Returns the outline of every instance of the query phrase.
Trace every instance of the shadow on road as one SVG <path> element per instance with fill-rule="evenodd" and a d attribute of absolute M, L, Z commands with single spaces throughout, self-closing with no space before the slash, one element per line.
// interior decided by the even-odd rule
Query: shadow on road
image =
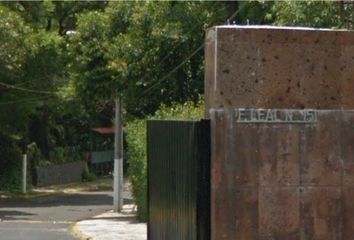
<path fill-rule="evenodd" d="M 63 193 L 37 197 L 26 199 L 0 199 L 0 222 L 3 221 L 76 221 L 80 219 L 88 218 L 106 211 L 112 209 L 113 203 L 112 192 L 82 192 L 78 193 Z M 132 199 L 124 199 L 125 204 L 134 202 Z"/>
<path fill-rule="evenodd" d="M 44 207 L 67 206 L 84 206 L 93 205 L 97 206 L 102 205 L 112 205 L 112 197 L 107 193 L 95 193 L 89 192 L 91 193 L 65 194 L 57 194 L 55 195 L 38 197 L 30 199 L 6 199 L 0 200 L 0 208 L 24 208 L 31 207 L 29 208 Z"/>
<path fill-rule="evenodd" d="M 19 220 L 28 220 L 28 217 L 24 217 L 27 216 L 32 216 L 37 214 L 35 214 L 30 213 L 26 212 L 13 210 L 8 210 L 4 211 L 0 210 L 0 220 L 2 221 Z"/>

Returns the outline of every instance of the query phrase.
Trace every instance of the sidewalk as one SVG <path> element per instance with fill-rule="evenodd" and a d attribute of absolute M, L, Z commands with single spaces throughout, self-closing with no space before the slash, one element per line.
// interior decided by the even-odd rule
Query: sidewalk
<path fill-rule="evenodd" d="M 147 227 L 146 223 L 140 223 L 136 221 L 135 212 L 134 210 L 135 206 L 134 204 L 125 204 L 122 213 L 115 213 L 111 211 L 78 222 L 73 226 L 71 227 L 71 231 L 74 236 L 82 240 L 147 240 Z M 50 186 L 48 187 L 34 188 L 25 195 L 18 193 L 0 192 L 0 199 L 15 198 L 33 198 L 50 195 L 67 194 L 73 194 L 83 192 L 108 191 L 112 191 L 112 178 L 103 178 L 93 182 L 77 183 Z M 123 197 L 129 203 L 133 203 L 133 199 L 130 181 L 124 180 Z"/>
<path fill-rule="evenodd" d="M 73 228 L 74 234 L 81 238 L 79 239 L 92 240 L 147 240 L 147 227 L 146 223 L 138 223 L 135 218 L 134 209 L 134 205 L 124 205 L 122 213 L 115 213 L 111 211 L 101 214 L 90 219 L 84 220 L 77 223 Z"/>

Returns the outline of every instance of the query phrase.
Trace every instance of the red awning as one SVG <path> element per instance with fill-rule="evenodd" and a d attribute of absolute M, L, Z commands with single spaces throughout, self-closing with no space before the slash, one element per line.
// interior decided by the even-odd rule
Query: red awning
<path fill-rule="evenodd" d="M 90 129 L 101 134 L 114 134 L 115 130 L 115 128 L 113 127 L 109 127 L 111 128 L 94 128 Z"/>

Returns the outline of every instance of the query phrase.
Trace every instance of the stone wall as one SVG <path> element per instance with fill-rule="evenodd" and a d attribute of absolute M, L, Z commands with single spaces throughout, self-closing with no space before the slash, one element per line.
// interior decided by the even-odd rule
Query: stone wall
<path fill-rule="evenodd" d="M 227 26 L 213 28 L 208 31 L 206 42 L 206 87 L 207 113 L 211 121 L 211 224 L 212 240 L 297 240 L 310 239 L 333 240 L 348 240 L 354 237 L 354 147 L 354 81 L 354 32 L 305 29 Z"/>
<path fill-rule="evenodd" d="M 354 77 L 354 33 L 348 31 L 312 30 L 281 28 L 220 26 L 212 28 L 207 32 L 206 47 L 206 87 L 205 92 L 207 96 L 207 106 L 215 108 L 230 107 L 281 108 L 352 109 L 354 105 L 353 83 Z"/>
<path fill-rule="evenodd" d="M 75 182 L 81 182 L 82 178 L 82 174 L 85 168 L 86 163 L 83 161 L 73 162 L 64 164 L 47 166 L 48 167 L 35 168 L 35 172 L 33 181 L 34 185 L 41 187 L 46 186 L 58 184 L 63 184 Z"/>

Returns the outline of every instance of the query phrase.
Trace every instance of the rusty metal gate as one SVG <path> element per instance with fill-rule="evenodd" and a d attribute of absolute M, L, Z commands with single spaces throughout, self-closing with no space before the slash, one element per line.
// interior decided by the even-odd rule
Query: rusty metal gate
<path fill-rule="evenodd" d="M 210 239 L 210 124 L 208 120 L 196 121 L 163 121 L 153 120 L 148 122 L 148 191 L 149 207 L 148 240 L 206 240 Z"/>

